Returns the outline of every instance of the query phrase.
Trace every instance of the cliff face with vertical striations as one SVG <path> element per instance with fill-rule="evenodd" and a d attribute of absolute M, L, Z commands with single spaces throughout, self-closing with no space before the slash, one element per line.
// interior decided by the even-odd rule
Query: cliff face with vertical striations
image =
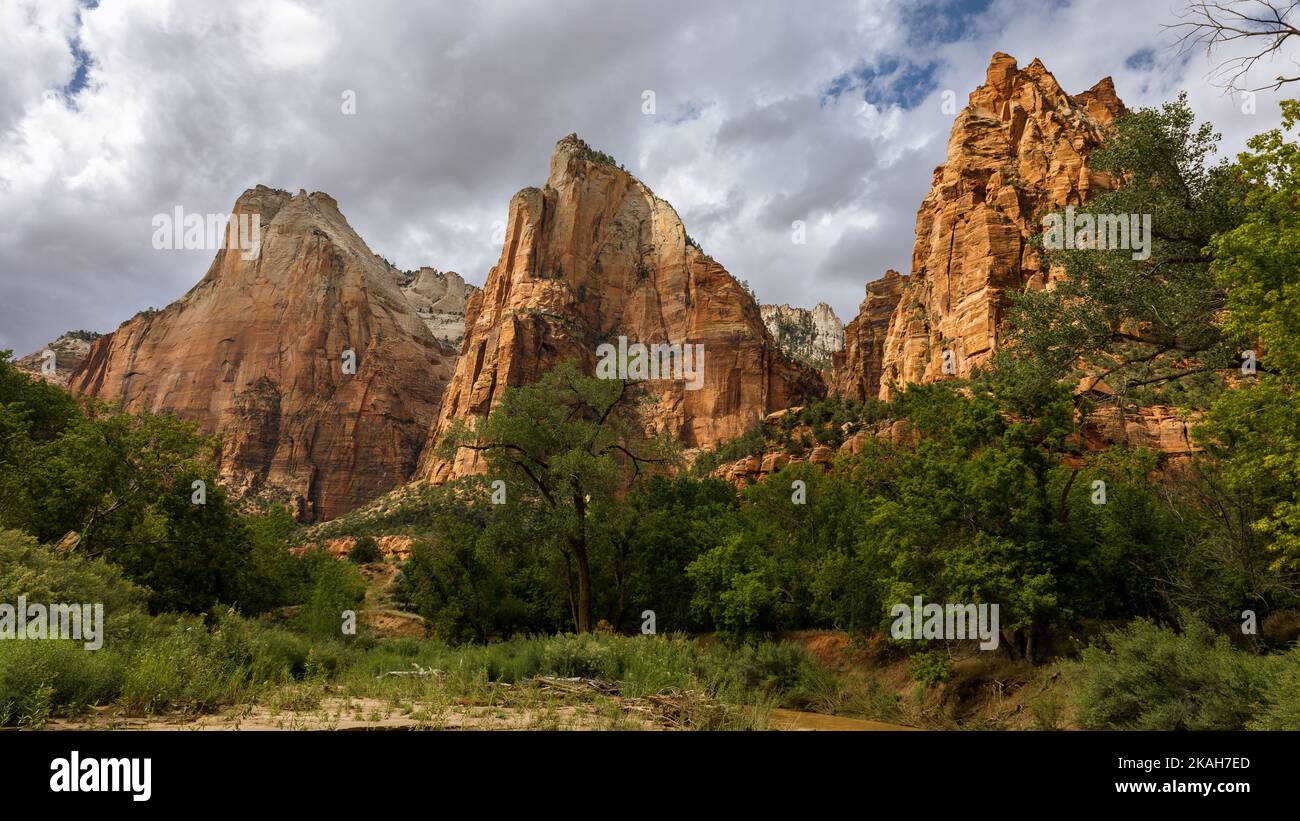
<path fill-rule="evenodd" d="M 769 413 L 825 391 L 818 374 L 791 362 L 777 347 L 762 321 L 757 303 L 729 273 L 690 241 L 675 210 L 639 181 L 571 134 L 556 145 L 545 187 L 523 189 L 511 200 L 504 247 L 481 292 L 472 295 L 466 311 L 466 334 L 460 358 L 429 441 L 420 475 L 435 482 L 482 470 L 477 454 L 463 449 L 450 463 L 433 456 L 432 448 L 454 421 L 485 416 L 498 405 L 507 387 L 530 384 L 564 359 L 574 359 L 590 373 L 594 368 L 596 347 L 625 335 L 630 343 L 703 344 L 705 353 L 702 388 L 689 391 L 684 380 L 655 380 L 641 386 L 653 407 L 647 414 L 655 426 L 690 447 L 707 447 L 741 434 Z"/>
<path fill-rule="evenodd" d="M 370 251 L 325 193 L 289 193 L 258 186 L 238 198 L 231 225 L 242 215 L 258 216 L 261 226 L 261 251 L 250 260 L 237 248 L 219 251 L 204 278 L 181 299 L 160 311 L 143 312 L 95 342 L 71 379 L 70 389 L 130 411 L 172 412 L 221 437 L 220 468 L 222 481 L 240 493 L 288 501 L 303 520 L 332 518 L 409 479 L 453 366 L 455 351 L 436 340 L 400 289 L 388 265 Z M 344 373 L 345 351 L 355 353 L 355 373 Z"/>
<path fill-rule="evenodd" d="M 834 355 L 830 390 L 837 395 L 859 401 L 876 398 L 880 392 L 886 334 L 908 279 L 891 269 L 880 279 L 867 283 L 866 297 L 859 309 L 859 314 L 844 327 L 844 348 Z"/>
<path fill-rule="evenodd" d="M 850 356 L 848 349 L 832 380 L 837 393 L 889 397 L 893 386 L 944 378 L 944 350 L 951 351 L 957 376 L 963 376 L 992 356 L 1011 293 L 1026 288 L 1044 288 L 1051 278 L 1028 240 L 1041 231 L 1040 218 L 1050 211 L 1085 202 L 1093 192 L 1111 185 L 1110 179 L 1089 169 L 1088 156 L 1101 142 L 1103 129 L 1125 110 L 1108 77 L 1080 95 L 1068 95 L 1037 59 L 1021 70 L 1011 56 L 998 53 L 988 67 L 986 83 L 975 90 L 952 127 L 945 164 L 934 171 L 932 187 L 919 208 L 911 270 L 881 338 L 878 320 L 858 316 L 858 334 L 870 325 L 874 332 L 858 342 L 871 348 Z M 869 297 L 863 310 L 878 314 L 881 304 Z M 880 375 L 870 372 L 879 357 Z"/>

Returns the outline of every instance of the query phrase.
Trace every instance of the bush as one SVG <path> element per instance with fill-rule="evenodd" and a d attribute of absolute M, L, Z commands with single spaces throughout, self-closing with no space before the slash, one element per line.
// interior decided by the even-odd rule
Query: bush
<path fill-rule="evenodd" d="M 376 539 L 369 535 L 363 535 L 357 539 L 348 554 L 348 559 L 355 564 L 364 564 L 382 561 L 383 555 Z"/>
<path fill-rule="evenodd" d="M 954 678 L 955 672 L 951 658 L 944 651 L 923 651 L 914 654 L 908 659 L 909 672 L 913 680 L 928 688 L 937 687 Z"/>
<path fill-rule="evenodd" d="M 109 632 L 118 631 L 123 623 L 144 613 L 149 591 L 129 581 L 121 570 L 101 559 L 86 558 L 76 553 L 65 556 L 39 543 L 33 538 L 19 531 L 0 530 L 0 602 L 15 604 L 21 594 L 30 602 L 51 603 L 100 603 L 104 605 L 105 627 Z"/>
<path fill-rule="evenodd" d="M 1288 653 L 1271 658 L 1273 674 L 1268 691 L 1268 698 L 1260 707 L 1255 718 L 1247 723 L 1248 730 L 1282 730 L 1295 731 L 1300 730 L 1300 646 L 1295 646 Z"/>
<path fill-rule="evenodd" d="M 1079 723 L 1086 728 L 1148 730 L 1244 730 L 1257 704 L 1264 702 L 1270 686 L 1270 660 L 1232 649 L 1226 636 L 1217 636 L 1202 622 L 1189 618 L 1181 633 L 1143 619 L 1104 635 L 1102 644 L 1088 647 L 1070 671 L 1077 682 L 1075 698 Z"/>
<path fill-rule="evenodd" d="M 338 561 L 322 551 L 311 551 L 307 556 L 310 579 L 310 593 L 296 616 L 297 627 L 310 636 L 322 638 L 338 638 L 342 636 L 343 615 L 344 611 L 357 609 L 364 599 L 366 584 L 359 571 L 354 565 Z"/>
<path fill-rule="evenodd" d="M 109 651 L 86 651 L 81 642 L 44 640 L 0 641 L 0 726 L 15 725 L 39 727 L 56 714 L 79 711 L 86 707 L 110 702 L 118 695 L 123 676 L 121 660 Z"/>
<path fill-rule="evenodd" d="M 715 658 L 715 677 L 711 684 L 716 691 L 738 701 L 766 700 L 796 708 L 825 707 L 837 700 L 839 687 L 835 675 L 815 659 L 803 646 L 790 642 L 765 642 L 755 645 L 743 645 Z"/>

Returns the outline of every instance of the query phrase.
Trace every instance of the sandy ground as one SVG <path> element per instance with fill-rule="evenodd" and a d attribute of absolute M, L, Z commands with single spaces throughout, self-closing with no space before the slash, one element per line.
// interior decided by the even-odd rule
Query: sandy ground
<path fill-rule="evenodd" d="M 327 699 L 315 711 L 275 711 L 263 706 L 246 707 L 198 717 L 120 717 L 102 710 L 77 720 L 62 719 L 49 722 L 44 730 L 150 730 L 154 731 L 315 730 L 482 730 L 612 729 L 614 722 L 609 716 L 583 706 L 559 705 L 544 709 L 458 705 L 438 710 L 411 705 L 408 711 L 396 710 L 384 699 Z M 625 722 L 625 729 L 663 729 L 652 722 L 631 715 Z"/>
<path fill-rule="evenodd" d="M 314 730 L 337 731 L 368 730 L 601 730 L 611 729 L 658 730 L 671 729 L 643 715 L 627 711 L 616 719 L 607 712 L 585 705 L 557 705 L 546 709 L 456 705 L 436 711 L 414 703 L 404 710 L 395 710 L 388 701 L 373 699 L 327 699 L 315 711 L 275 711 L 263 706 L 246 707 L 198 717 L 121 717 L 102 709 L 78 720 L 60 719 L 46 724 L 45 730 L 82 730 L 89 729 L 171 731 Z M 769 726 L 772 730 L 801 731 L 906 731 L 916 729 L 892 724 L 776 708 L 770 715 Z"/>

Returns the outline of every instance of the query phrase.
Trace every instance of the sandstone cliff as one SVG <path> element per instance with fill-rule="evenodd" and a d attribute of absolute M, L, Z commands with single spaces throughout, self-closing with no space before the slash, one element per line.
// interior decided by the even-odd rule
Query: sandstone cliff
<path fill-rule="evenodd" d="M 951 130 L 946 162 L 934 171 L 932 187 L 918 211 L 911 269 L 881 337 L 878 323 L 863 315 L 857 317 L 860 352 L 845 356 L 831 384 L 844 395 L 891 394 L 891 386 L 944 378 L 944 352 L 950 350 L 956 376 L 964 376 L 994 353 L 1009 294 L 1020 289 L 1045 287 L 1050 279 L 1028 238 L 1041 232 L 1040 220 L 1048 211 L 1083 203 L 1093 192 L 1112 183 L 1088 167 L 1088 154 L 1100 144 L 1104 127 L 1125 110 L 1108 77 L 1079 95 L 1067 95 L 1038 59 L 1022 70 L 1011 56 L 998 53 L 988 67 L 986 83 L 975 90 Z M 863 310 L 875 314 L 882 305 L 869 296 Z M 874 333 L 861 337 L 868 324 Z M 879 362 L 879 376 L 870 371 Z"/>
<path fill-rule="evenodd" d="M 844 328 L 844 347 L 833 355 L 833 370 L 830 387 L 831 391 L 840 396 L 860 401 L 877 398 L 881 388 L 885 339 L 908 278 L 891 269 L 886 272 L 883 278 L 867 283 L 866 297 L 859 309 L 858 315 Z"/>
<path fill-rule="evenodd" d="M 302 519 L 332 518 L 409 479 L 454 363 L 455 351 L 436 340 L 403 294 L 387 265 L 369 250 L 326 193 L 291 194 L 259 186 L 238 198 L 231 223 L 241 214 L 258 215 L 261 226 L 261 252 L 250 260 L 237 248 L 219 251 L 204 278 L 181 299 L 160 311 L 143 312 L 94 343 L 69 387 L 130 411 L 172 412 L 223 438 L 219 464 L 223 481 L 239 492 L 288 501 Z M 355 373 L 346 373 L 345 356 L 355 354 Z"/>
<path fill-rule="evenodd" d="M 829 305 L 820 302 L 814 309 L 794 308 L 788 305 L 760 305 L 760 313 L 765 325 L 782 351 L 793 360 L 821 370 L 828 370 L 831 365 L 832 356 L 844 347 L 844 326 Z"/>
<path fill-rule="evenodd" d="M 545 186 L 521 190 L 511 201 L 504 247 L 481 292 L 472 295 L 466 313 L 466 335 L 460 358 L 429 440 L 432 447 L 455 420 L 485 416 L 498 404 L 507 388 L 531 383 L 558 363 L 572 357 L 590 372 L 594 368 L 596 347 L 624 335 L 630 342 L 704 345 L 705 355 L 702 388 L 690 391 L 683 380 L 644 382 L 654 424 L 689 447 L 708 447 L 744 432 L 769 413 L 825 391 L 817 374 L 791 362 L 778 348 L 762 322 L 758 306 L 738 281 L 690 240 L 675 210 L 639 181 L 571 134 L 556 145 Z M 430 446 L 419 475 L 435 481 L 482 470 L 476 453 L 463 449 L 451 463 L 435 459 Z"/>

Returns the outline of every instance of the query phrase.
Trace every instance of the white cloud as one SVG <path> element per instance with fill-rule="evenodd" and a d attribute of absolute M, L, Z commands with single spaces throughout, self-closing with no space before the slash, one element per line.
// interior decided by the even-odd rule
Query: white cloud
<path fill-rule="evenodd" d="M 199 279 L 210 260 L 205 252 L 158 252 L 150 247 L 151 216 L 179 205 L 192 212 L 225 212 L 239 193 L 257 183 L 330 192 L 371 248 L 407 268 L 424 264 L 453 269 L 480 284 L 501 250 L 492 233 L 516 189 L 544 182 L 553 143 L 572 130 L 615 157 L 676 206 L 692 236 L 766 301 L 808 305 L 827 300 L 846 321 L 856 310 L 865 283 L 890 267 L 908 270 L 916 208 L 945 152 L 952 115 L 942 112 L 941 91 L 951 88 L 962 105 L 996 50 L 1008 51 L 1025 64 L 1040 56 L 1069 92 L 1081 91 L 1109 73 L 1130 106 L 1159 103 L 1185 88 L 1197 113 L 1214 121 L 1230 153 L 1278 121 L 1276 96 L 1262 95 L 1254 117 L 1207 84 L 1204 54 L 1182 59 L 1166 46 L 1172 3 L 1095 0 L 1062 6 L 1026 0 L 998 0 L 975 16 L 875 0 L 828 0 L 815 4 L 690 0 L 637 4 L 581 0 L 564 3 L 265 3 L 240 0 L 220 4 L 119 0 L 79 13 L 75 3 L 0 0 L 0 25 L 7 34 L 0 69 L 0 333 L 23 353 L 72 327 L 110 330 L 141 307 L 169 303 Z M 868 66 L 896 78 L 930 63 L 935 89 L 909 110 L 875 94 L 864 105 L 862 84 L 837 98 L 824 96 L 837 80 Z M 73 40 L 91 57 L 84 87 L 70 105 L 61 92 L 77 71 Z M 1150 67 L 1129 68 L 1125 59 L 1144 48 L 1153 50 Z M 794 219 L 807 223 L 807 244 L 790 242 Z M 656 91 L 657 115 L 640 112 L 645 89 Z M 356 92 L 357 114 L 342 114 L 342 91 Z"/>

